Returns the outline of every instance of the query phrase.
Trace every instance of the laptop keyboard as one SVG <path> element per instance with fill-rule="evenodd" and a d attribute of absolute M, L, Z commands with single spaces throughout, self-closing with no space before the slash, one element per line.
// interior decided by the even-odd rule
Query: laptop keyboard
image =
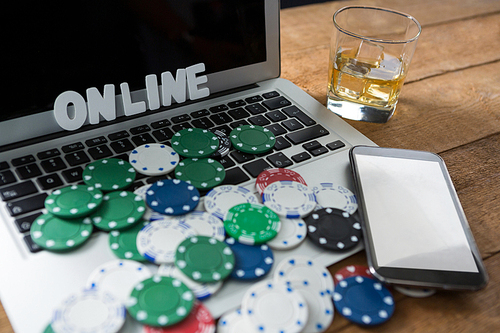
<path fill-rule="evenodd" d="M 256 155 L 248 154 L 232 149 L 228 155 L 219 159 L 226 170 L 225 184 L 237 185 L 255 178 L 265 169 L 276 167 L 286 168 L 346 146 L 341 140 L 335 140 L 325 145 L 315 140 L 328 134 L 330 132 L 276 91 L 261 94 L 185 114 L 175 116 L 80 142 L 75 142 L 31 155 L 15 158 L 10 161 L 0 161 L 0 198 L 6 203 L 6 207 L 10 215 L 15 218 L 15 224 L 31 253 L 43 250 L 32 242 L 29 232 L 31 225 L 44 207 L 45 198 L 52 190 L 72 184 L 82 183 L 82 174 L 86 165 L 94 160 L 113 157 L 128 160 L 128 155 L 135 147 L 149 143 L 162 143 L 169 144 L 174 133 L 182 129 L 195 127 L 214 131 L 219 130 L 228 135 L 236 127 L 250 124 L 262 126 L 273 132 L 276 137 L 276 144 L 273 150 L 264 154 Z M 138 174 L 130 191 L 148 183 L 154 183 L 159 179 Z M 302 147 L 301 152 L 289 156 L 282 151 L 297 144 Z"/>

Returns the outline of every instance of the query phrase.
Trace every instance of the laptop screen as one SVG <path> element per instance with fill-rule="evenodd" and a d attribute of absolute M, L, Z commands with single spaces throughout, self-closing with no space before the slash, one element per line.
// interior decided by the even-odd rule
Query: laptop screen
<path fill-rule="evenodd" d="M 113 84 L 117 87 L 123 82 L 128 82 L 131 91 L 145 89 L 145 76 L 155 74 L 159 77 L 162 72 L 169 71 L 175 76 L 176 70 L 200 63 L 205 63 L 205 74 L 221 72 L 266 61 L 266 33 L 264 0 L 127 0 L 87 0 L 83 1 L 29 1 L 30 5 L 13 3 L 7 17 L 11 32 L 7 37 L 8 59 L 4 81 L 8 83 L 2 94 L 9 98 L 2 98 L 0 121 L 12 119 L 53 109 L 56 97 L 64 91 L 73 90 L 84 96 L 87 88 L 95 87 L 101 91 L 106 84 Z"/>

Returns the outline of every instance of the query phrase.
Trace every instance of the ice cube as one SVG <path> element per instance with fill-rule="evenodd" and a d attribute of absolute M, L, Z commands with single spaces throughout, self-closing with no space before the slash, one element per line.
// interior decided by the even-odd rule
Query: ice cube
<path fill-rule="evenodd" d="M 379 67 L 380 63 L 384 58 L 384 47 L 364 40 L 362 40 L 359 45 L 355 58 L 359 62 L 365 63 L 371 67 Z"/>
<path fill-rule="evenodd" d="M 378 68 L 372 68 L 368 76 L 367 77 L 381 80 L 390 81 L 398 78 L 401 74 L 402 68 L 402 64 L 401 60 L 397 58 L 387 54 L 385 54 L 385 57 Z"/>

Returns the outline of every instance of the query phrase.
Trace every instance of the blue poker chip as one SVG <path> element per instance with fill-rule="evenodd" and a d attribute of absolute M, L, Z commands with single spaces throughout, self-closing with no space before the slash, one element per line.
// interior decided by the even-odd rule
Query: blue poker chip
<path fill-rule="evenodd" d="M 366 326 L 373 326 L 381 324 L 390 319 L 394 312 L 395 306 L 393 297 L 389 290 L 380 282 L 371 278 L 360 276 L 356 276 L 347 278 L 341 281 L 336 285 L 333 297 L 335 307 L 340 314 L 350 321 L 356 324 Z"/>
<path fill-rule="evenodd" d="M 200 199 L 200 195 L 196 187 L 184 181 L 176 179 L 166 179 L 155 182 L 146 192 L 146 202 L 151 209 L 162 214 L 171 215 L 183 215 L 195 209 Z"/>
<path fill-rule="evenodd" d="M 279 215 L 288 218 L 301 218 L 306 216 L 312 212 L 317 205 L 314 193 L 307 186 L 297 182 L 291 181 L 276 181 L 267 186 L 264 190 L 262 195 L 263 203 L 272 210 Z"/>
<path fill-rule="evenodd" d="M 233 252 L 235 256 L 235 266 L 230 276 L 234 279 L 243 280 L 252 280 L 261 278 L 271 271 L 274 261 L 273 251 L 265 244 L 257 245 L 247 245 L 239 243 L 233 238 L 227 238 L 226 242 Z"/>

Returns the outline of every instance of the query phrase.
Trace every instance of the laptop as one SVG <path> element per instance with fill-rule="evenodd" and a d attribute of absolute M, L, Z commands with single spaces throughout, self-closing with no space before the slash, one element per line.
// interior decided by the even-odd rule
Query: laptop
<path fill-rule="evenodd" d="M 42 332 L 50 322 L 54 310 L 66 297 L 83 289 L 91 272 L 99 265 L 117 259 L 108 247 L 108 233 L 100 231 L 94 232 L 89 241 L 73 252 L 55 253 L 39 249 L 29 236 L 30 223 L 42 212 L 44 198 L 55 189 L 81 182 L 81 174 L 86 164 L 104 157 L 126 158 L 133 148 L 145 143 L 168 142 L 175 131 L 192 126 L 227 132 L 243 124 L 259 125 L 271 130 L 277 136 L 277 145 L 270 153 L 254 156 L 233 150 L 220 161 L 226 169 L 225 183 L 243 186 L 257 193 L 254 183 L 258 173 L 266 168 L 287 167 L 299 172 L 311 188 L 325 181 L 353 189 L 347 153 L 352 146 L 374 144 L 291 82 L 280 78 L 279 1 L 269 0 L 112 1 L 111 0 L 77 2 L 57 1 L 50 4 L 34 1 L 29 4 L 13 4 L 6 22 L 10 28 L 5 34 L 4 84 L 0 117 L 0 298 L 15 332 Z M 222 289 L 204 302 L 215 318 L 237 307 L 251 283 L 226 281 Z M 326 252 L 307 240 L 291 251 L 274 251 L 276 264 L 288 256 L 307 255 L 326 267 L 362 249 L 362 245 L 346 252 Z M 128 319 L 122 332 L 140 332 L 142 326 Z M 138 177 L 133 187 L 153 182 L 155 178 Z M 158 266 L 148 264 L 154 273 Z"/>

